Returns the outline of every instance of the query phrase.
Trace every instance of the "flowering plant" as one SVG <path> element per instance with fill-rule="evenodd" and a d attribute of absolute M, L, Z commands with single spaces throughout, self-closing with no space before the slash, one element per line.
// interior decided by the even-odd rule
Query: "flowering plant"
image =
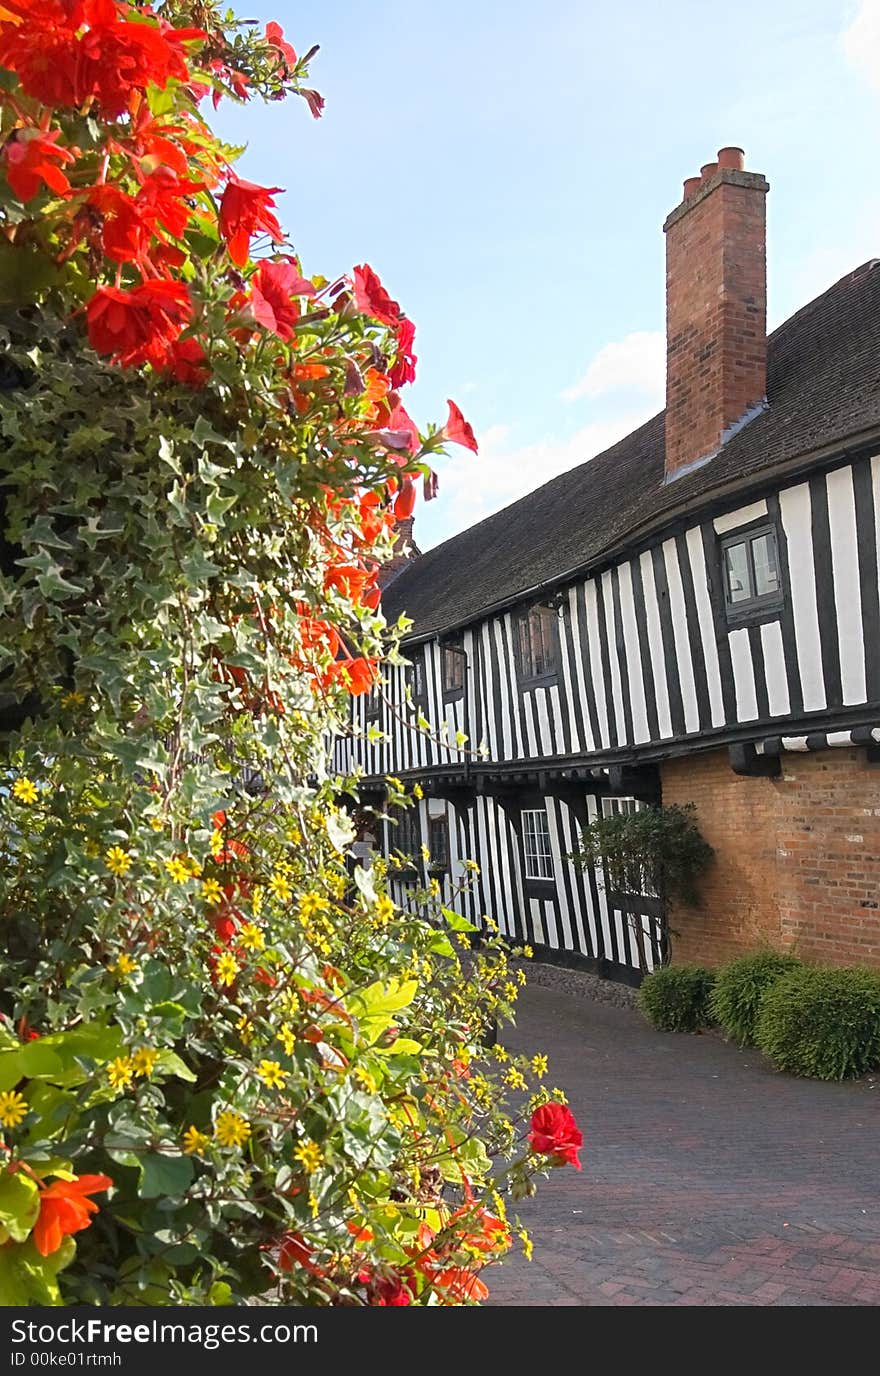
<path fill-rule="evenodd" d="M 472 430 L 453 402 L 445 428 L 417 429 L 398 393 L 415 376 L 414 327 L 367 264 L 334 281 L 307 274 L 274 214 L 277 190 L 243 181 L 204 117 L 205 100 L 300 97 L 317 117 L 323 101 L 307 84 L 307 65 L 274 24 L 261 35 L 205 2 L 127 3 L 123 0 L 4 0 L 0 8 L 0 276 L 2 525 L 0 529 L 0 919 L 4 931 L 0 997 L 0 1303 L 227 1304 L 270 1293 L 290 1304 L 466 1304 L 486 1294 L 478 1273 L 512 1244 L 505 1199 L 532 1192 L 535 1170 L 571 1156 L 572 1134 L 526 1142 L 526 1116 L 554 1098 L 541 1084 L 547 1062 L 483 1049 L 485 1020 L 509 1015 L 518 985 L 499 942 L 461 961 L 473 929 L 427 890 L 422 920 L 394 908 L 380 863 L 369 875 L 346 865 L 354 831 L 340 800 L 358 786 L 328 773 L 328 742 L 343 723 L 349 695 L 368 691 L 397 647 L 379 609 L 378 571 L 393 549 L 395 521 L 411 514 L 419 476 L 433 492 L 432 460 L 446 440 L 477 450 Z"/>

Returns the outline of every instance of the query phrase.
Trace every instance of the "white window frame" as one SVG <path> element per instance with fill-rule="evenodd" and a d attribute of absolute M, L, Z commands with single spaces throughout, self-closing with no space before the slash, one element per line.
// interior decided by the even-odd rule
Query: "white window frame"
<path fill-rule="evenodd" d="M 523 845 L 524 867 L 524 877 L 528 880 L 546 882 L 555 880 L 554 861 L 547 808 L 532 808 L 521 810 Z M 542 819 L 540 823 L 535 822 L 538 818 Z"/>

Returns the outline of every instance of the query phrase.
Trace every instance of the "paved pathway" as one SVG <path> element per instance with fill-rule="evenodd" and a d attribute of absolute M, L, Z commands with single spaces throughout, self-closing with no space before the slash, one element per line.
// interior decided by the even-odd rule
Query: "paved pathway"
<path fill-rule="evenodd" d="M 562 1084 L 584 1133 L 583 1173 L 558 1168 L 518 1210 L 536 1241 L 532 1264 L 517 1256 L 486 1274 L 494 1305 L 880 1305 L 880 1082 L 870 1079 L 853 1084 L 826 1084 L 778 1075 L 755 1051 L 741 1051 L 711 1035 L 696 1037 L 652 1032 L 636 1011 L 611 1007 L 546 988 L 529 987 L 522 996 L 517 1029 L 508 1029 L 502 1040 L 512 1048 L 549 1051 L 552 1083 Z"/>

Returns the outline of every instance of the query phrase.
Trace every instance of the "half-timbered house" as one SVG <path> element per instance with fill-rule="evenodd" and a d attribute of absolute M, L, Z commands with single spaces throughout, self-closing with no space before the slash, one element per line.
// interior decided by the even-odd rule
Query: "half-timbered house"
<path fill-rule="evenodd" d="M 405 565 L 384 590 L 384 613 L 412 621 L 403 647 L 409 664 L 388 670 L 381 692 L 353 704 L 352 731 L 337 743 L 337 766 L 357 772 L 369 795 L 389 772 L 420 784 L 425 798 L 384 835 L 384 846 L 411 854 L 452 888 L 470 857 L 481 872 L 460 902 L 473 921 L 490 914 L 505 933 L 558 960 L 587 963 L 626 979 L 671 956 L 662 915 L 652 895 L 612 892 L 599 872 L 581 870 L 569 859 L 585 822 L 604 812 L 667 802 L 696 802 L 701 830 L 717 851 L 698 907 L 672 913 L 671 958 L 714 961 L 768 942 L 836 962 L 880 963 L 880 581 L 880 261 L 866 262 L 766 337 L 765 179 L 744 170 L 741 150 L 726 149 L 694 179 L 667 220 L 667 409 L 615 446 Z"/>

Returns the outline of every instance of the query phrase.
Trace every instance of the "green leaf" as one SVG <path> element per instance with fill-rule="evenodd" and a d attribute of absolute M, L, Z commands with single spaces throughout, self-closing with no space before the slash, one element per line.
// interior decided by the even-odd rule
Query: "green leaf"
<path fill-rule="evenodd" d="M 0 1247 L 0 1307 L 23 1307 L 31 1304 L 57 1306 L 62 1302 L 56 1274 L 70 1264 L 76 1254 L 76 1245 L 72 1237 L 65 1237 L 60 1247 L 48 1257 L 40 1256 L 31 1239 L 23 1243 Z"/>
<path fill-rule="evenodd" d="M 3 1173 L 0 1177 L 0 1247 L 11 1239 L 15 1242 L 23 1242 L 29 1234 L 39 1214 L 39 1190 L 35 1181 L 19 1170 L 14 1174 Z"/>
<path fill-rule="evenodd" d="M 444 906 L 441 910 L 446 921 L 451 930 L 461 932 L 472 932 L 478 930 L 476 926 L 457 912 Z"/>
<path fill-rule="evenodd" d="M 418 1055 L 423 1049 L 422 1044 L 410 1038 L 400 1037 L 388 1046 L 374 1046 L 372 1050 L 376 1054 L 385 1056 L 402 1055 Z"/>
<path fill-rule="evenodd" d="M 166 1049 L 159 1052 L 156 1064 L 156 1070 L 168 1075 L 171 1075 L 191 1083 L 196 1082 L 197 1077 L 184 1062 L 174 1051 Z"/>
<path fill-rule="evenodd" d="M 193 1162 L 189 1156 L 153 1153 L 140 1158 L 141 1178 L 139 1188 L 139 1195 L 144 1198 L 155 1198 L 162 1197 L 177 1198 L 184 1193 L 192 1181 L 194 1173 Z"/>

